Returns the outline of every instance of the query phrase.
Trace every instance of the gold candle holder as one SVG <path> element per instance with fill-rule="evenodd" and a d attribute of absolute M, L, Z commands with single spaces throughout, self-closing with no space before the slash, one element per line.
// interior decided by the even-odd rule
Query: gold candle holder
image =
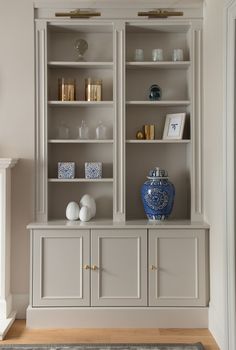
<path fill-rule="evenodd" d="M 76 99 L 76 80 L 74 79 L 59 78 L 58 81 L 58 100 L 61 101 L 75 101 Z"/>
<path fill-rule="evenodd" d="M 144 138 L 147 140 L 154 140 L 155 138 L 155 125 L 152 125 L 146 124 L 143 126 Z"/>
<path fill-rule="evenodd" d="M 149 125 L 149 138 L 150 140 L 154 140 L 155 138 L 155 125 Z"/>
<path fill-rule="evenodd" d="M 150 138 L 150 129 L 149 125 L 145 125 L 143 126 L 144 138 L 147 140 L 151 139 Z"/>
<path fill-rule="evenodd" d="M 102 80 L 94 80 L 90 78 L 89 78 L 85 80 L 85 100 L 88 101 L 102 101 Z"/>

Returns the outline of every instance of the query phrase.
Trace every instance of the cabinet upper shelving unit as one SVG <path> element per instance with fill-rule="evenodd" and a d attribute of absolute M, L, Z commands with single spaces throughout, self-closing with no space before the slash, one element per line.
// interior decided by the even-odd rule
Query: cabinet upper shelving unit
<path fill-rule="evenodd" d="M 166 169 L 176 189 L 176 196 L 172 219 L 177 220 L 202 220 L 201 147 L 201 20 L 185 18 L 158 20 L 137 18 L 133 15 L 126 19 L 124 14 L 124 19 L 117 18 L 75 19 L 53 19 L 42 18 L 36 21 L 36 56 L 37 136 L 37 220 L 63 219 L 67 202 L 78 199 L 85 193 L 91 194 L 95 199 L 99 208 L 96 219 L 107 219 L 117 221 L 145 219 L 140 194 L 140 188 L 150 168 L 158 166 Z M 184 136 L 182 140 L 162 139 L 167 114 L 186 113 Z M 58 79 L 63 77 L 76 79 L 76 99 L 72 101 L 58 101 Z M 85 101 L 85 79 L 90 78 L 102 81 L 102 101 Z M 74 162 L 76 166 L 76 179 L 57 179 L 57 162 Z M 103 166 L 103 178 L 87 180 L 84 175 L 84 162 L 101 162 Z M 155 140 L 136 140 L 136 133 L 147 124 L 155 125 Z M 74 47 L 76 39 L 85 39 L 89 46 L 84 55 L 84 61 L 77 61 L 77 53 Z M 108 139 L 96 140 L 95 131 L 99 121 L 103 121 L 109 131 Z M 152 84 L 159 84 L 162 93 L 161 100 L 149 101 L 149 89 Z M 83 119 L 89 127 L 89 140 L 78 139 L 78 129 Z M 163 50 L 163 61 L 152 62 L 152 50 L 158 48 Z M 184 61 L 172 61 L 172 54 L 175 47 L 183 50 Z M 144 52 L 144 60 L 140 62 L 134 61 L 135 48 L 142 48 Z M 66 125 L 70 135 L 65 140 L 57 133 L 61 125 Z"/>

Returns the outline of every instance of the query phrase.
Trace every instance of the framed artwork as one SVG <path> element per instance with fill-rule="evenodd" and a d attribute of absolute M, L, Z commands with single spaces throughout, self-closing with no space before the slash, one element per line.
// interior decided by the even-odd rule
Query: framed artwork
<path fill-rule="evenodd" d="M 175 140 L 182 139 L 183 135 L 185 121 L 186 113 L 178 113 L 174 114 L 167 114 L 166 117 L 164 130 L 163 135 L 163 139 L 171 139 Z"/>

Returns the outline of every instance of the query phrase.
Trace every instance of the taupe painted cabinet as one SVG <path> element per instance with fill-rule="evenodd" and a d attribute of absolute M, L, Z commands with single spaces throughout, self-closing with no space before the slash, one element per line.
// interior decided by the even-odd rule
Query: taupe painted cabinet
<path fill-rule="evenodd" d="M 30 304 L 27 310 L 27 326 L 36 328 L 59 327 L 185 327 L 208 328 L 208 226 L 204 220 L 202 164 L 204 160 L 202 137 L 203 114 L 202 107 L 203 76 L 202 71 L 202 40 L 203 6 L 202 0 L 181 1 L 177 7 L 176 0 L 168 0 L 168 10 L 183 12 L 183 16 L 164 18 L 139 17 L 138 12 L 166 9 L 162 0 L 143 2 L 130 0 L 124 1 L 76 1 L 76 8 L 83 10 L 91 9 L 102 14 L 94 18 L 80 18 L 56 17 L 54 13 L 75 11 L 75 1 L 34 0 L 35 28 L 35 105 L 36 134 L 35 147 L 36 184 L 35 209 L 36 222 L 27 226 L 31 231 L 31 273 Z M 147 222 L 140 196 L 140 188 L 150 169 L 159 166 L 167 170 L 176 189 L 175 202 L 170 219 L 160 223 Z M 64 220 L 66 207 L 70 201 L 79 199 L 87 193 L 93 196 L 97 205 L 96 217 L 88 222 L 69 222 Z M 163 138 L 167 114 L 186 113 L 186 122 L 182 139 Z M 75 78 L 77 95 L 75 101 L 63 101 L 58 98 L 58 82 L 60 78 Z M 89 77 L 103 81 L 102 101 L 86 101 L 84 95 L 84 82 Z M 103 177 L 98 179 L 87 179 L 84 172 L 85 162 L 101 162 L 103 166 Z M 75 162 L 75 178 L 58 179 L 58 162 Z M 146 124 L 155 125 L 155 140 L 136 140 L 136 133 Z M 74 45 L 78 38 L 88 41 L 88 49 L 85 53 L 85 61 L 78 61 Z M 149 101 L 149 89 L 152 84 L 158 84 L 162 90 L 161 100 Z M 95 130 L 101 119 L 109 130 L 106 139 L 96 139 Z M 78 138 L 78 128 L 84 119 L 89 128 L 89 139 Z M 153 61 L 151 51 L 156 48 L 163 48 L 163 61 Z M 172 55 L 175 48 L 182 48 L 184 61 L 173 61 Z M 144 61 L 136 61 L 134 55 L 136 48 L 144 48 Z M 66 138 L 59 131 L 64 124 L 68 134 Z"/>
<path fill-rule="evenodd" d="M 84 267 L 89 262 L 90 256 L 90 230 L 64 230 L 38 230 L 33 232 L 32 242 L 33 244 L 33 264 L 32 268 L 33 276 L 32 280 L 33 282 L 33 298 L 32 302 L 34 306 L 86 306 L 90 305 L 90 271 L 85 270 Z"/>
<path fill-rule="evenodd" d="M 33 306 L 90 306 L 142 306 L 147 305 L 147 230 L 91 230 L 91 257 L 90 254 L 90 230 L 42 230 L 34 231 L 33 236 Z M 91 303 L 90 300 L 90 290 L 91 292 Z"/>
<path fill-rule="evenodd" d="M 175 230 L 177 229 L 161 230 L 154 229 L 149 231 L 149 259 L 150 263 L 149 276 L 149 306 L 204 306 L 206 302 L 207 268 L 206 270 L 207 242 L 205 232 L 199 229 L 187 230 Z"/>
<path fill-rule="evenodd" d="M 197 229 L 189 230 L 163 229 L 79 229 L 75 230 L 67 229 L 32 230 L 33 288 L 33 298 L 32 303 L 33 307 L 107 306 L 205 306 L 207 302 L 207 263 L 206 259 L 207 249 L 207 243 L 205 230 Z M 149 255 L 147 244 L 149 239 Z M 149 279 L 146 278 L 149 270 Z M 149 302 L 147 296 L 149 290 Z"/>
<path fill-rule="evenodd" d="M 91 276 L 92 286 L 91 292 L 92 296 L 92 306 L 147 306 L 147 230 L 141 229 L 127 229 L 119 230 L 115 229 L 113 230 L 92 230 L 91 237 L 92 246 L 91 255 L 92 262 L 98 267 Z"/>

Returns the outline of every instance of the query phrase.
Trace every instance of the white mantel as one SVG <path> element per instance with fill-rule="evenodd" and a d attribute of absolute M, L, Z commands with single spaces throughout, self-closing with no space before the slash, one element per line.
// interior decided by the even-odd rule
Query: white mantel
<path fill-rule="evenodd" d="M 11 194 L 11 168 L 14 167 L 18 160 L 9 158 L 0 158 L 0 340 L 2 340 L 13 322 L 14 322 L 16 313 L 12 309 L 12 298 L 10 288 L 10 246 L 11 224 L 11 206 L 10 202 Z"/>

